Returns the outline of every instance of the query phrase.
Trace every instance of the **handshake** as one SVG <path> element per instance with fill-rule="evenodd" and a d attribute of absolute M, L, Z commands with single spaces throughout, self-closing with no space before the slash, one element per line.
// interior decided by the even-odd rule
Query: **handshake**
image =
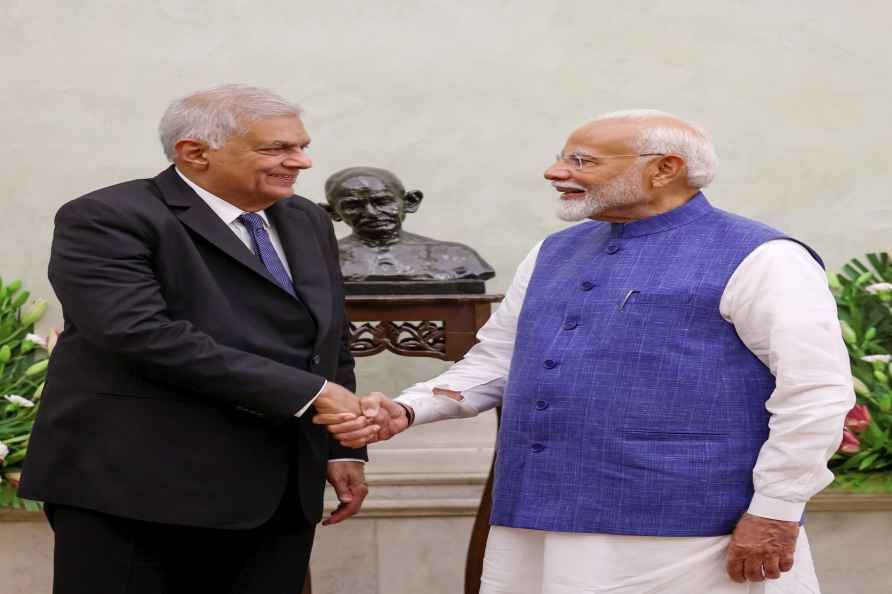
<path fill-rule="evenodd" d="M 326 426 L 327 430 L 343 445 L 350 448 L 359 448 L 371 443 L 386 440 L 407 429 L 414 419 L 414 412 L 410 406 L 398 403 L 379 392 L 373 392 L 360 398 L 344 387 L 329 381 L 313 403 L 317 413 L 313 418 L 313 423 Z"/>

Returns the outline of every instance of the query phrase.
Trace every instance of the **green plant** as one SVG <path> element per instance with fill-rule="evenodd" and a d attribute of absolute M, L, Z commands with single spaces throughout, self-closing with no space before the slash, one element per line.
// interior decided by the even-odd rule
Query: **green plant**
<path fill-rule="evenodd" d="M 19 473 L 27 448 L 46 374 L 49 353 L 56 334 L 46 339 L 34 334 L 34 324 L 44 315 L 47 305 L 43 300 L 28 302 L 30 295 L 28 291 L 22 290 L 21 281 L 14 281 L 5 286 L 0 279 L 0 507 L 15 507 L 34 510 L 40 508 L 37 503 L 17 498 L 16 491 Z"/>
<path fill-rule="evenodd" d="M 887 253 L 873 253 L 865 255 L 870 268 L 857 258 L 844 265 L 840 274 L 829 274 L 830 287 L 836 299 L 843 336 L 849 353 L 857 403 L 846 419 L 843 441 L 838 452 L 831 458 L 830 465 L 836 475 L 835 486 L 866 491 L 892 491 L 892 386 L 889 381 L 892 376 L 892 263 Z"/>

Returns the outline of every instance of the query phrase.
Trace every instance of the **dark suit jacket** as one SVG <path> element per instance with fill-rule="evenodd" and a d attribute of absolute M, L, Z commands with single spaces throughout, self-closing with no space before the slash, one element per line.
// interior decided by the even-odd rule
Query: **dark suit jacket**
<path fill-rule="evenodd" d="M 292 416 L 313 398 L 327 378 L 355 390 L 353 363 L 348 347 L 337 243 L 328 217 L 318 206 L 296 195 L 266 209 L 281 238 L 299 299 L 279 287 L 260 261 L 170 167 L 153 179 L 131 181 L 96 191 L 65 204 L 58 212 L 48 275 L 64 310 L 65 328 L 52 355 L 40 409 L 25 464 L 20 492 L 25 497 L 154 522 L 222 528 L 253 528 L 268 519 L 280 503 L 289 480 L 307 519 L 314 523 L 321 517 L 324 480 L 328 458 L 365 458 L 365 451 L 344 449 L 311 422 L 312 408 L 299 419 Z"/>

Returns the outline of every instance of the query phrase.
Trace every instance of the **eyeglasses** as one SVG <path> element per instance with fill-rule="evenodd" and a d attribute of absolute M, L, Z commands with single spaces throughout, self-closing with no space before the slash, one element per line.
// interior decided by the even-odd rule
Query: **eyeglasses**
<path fill-rule="evenodd" d="M 635 158 L 651 156 L 665 156 L 664 153 L 625 154 L 619 155 L 596 156 L 592 155 L 573 154 L 565 156 L 558 152 L 555 157 L 556 161 L 563 163 L 576 170 L 581 170 L 587 166 L 597 164 L 597 160 L 603 159 L 620 158 Z"/>

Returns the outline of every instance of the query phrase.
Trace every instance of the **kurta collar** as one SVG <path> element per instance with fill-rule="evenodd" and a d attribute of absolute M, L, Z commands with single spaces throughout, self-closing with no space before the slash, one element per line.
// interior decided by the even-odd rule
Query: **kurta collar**
<path fill-rule="evenodd" d="M 715 210 L 702 193 L 698 192 L 685 204 L 670 211 L 654 216 L 624 224 L 616 223 L 611 223 L 611 238 L 633 238 L 663 232 L 689 223 Z"/>

